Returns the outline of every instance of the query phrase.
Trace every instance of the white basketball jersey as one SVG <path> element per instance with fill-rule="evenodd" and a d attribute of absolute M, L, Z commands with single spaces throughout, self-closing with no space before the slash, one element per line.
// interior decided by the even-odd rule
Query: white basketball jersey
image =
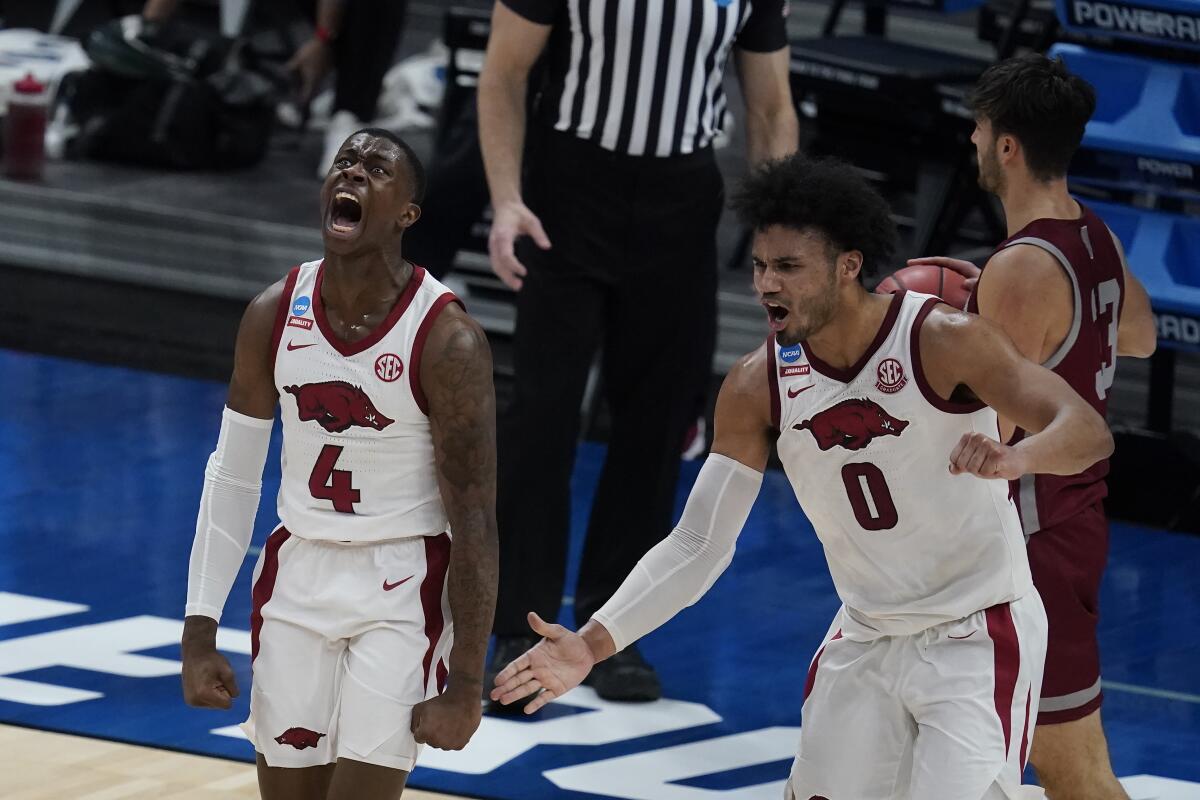
<path fill-rule="evenodd" d="M 302 538 L 361 543 L 443 533 L 449 526 L 439 489 L 426 402 L 419 380 L 423 344 L 436 317 L 447 304 L 458 300 L 448 289 L 418 266 L 386 319 L 367 337 L 351 344 L 338 338 L 328 323 L 321 301 L 322 261 L 314 261 L 295 268 L 289 276 L 274 329 L 274 373 L 283 424 L 282 480 L 278 497 L 278 515 L 285 529 Z"/>
<path fill-rule="evenodd" d="M 768 354 L 773 411 L 780 432 L 777 451 L 797 497 L 823 545 L 833 580 L 850 617 L 862 626 L 861 636 L 910 634 L 1018 598 L 1033 589 L 1020 522 L 1006 482 L 949 473 L 949 455 L 964 433 L 981 432 L 998 439 L 997 414 L 980 403 L 962 404 L 944 401 L 925 383 L 918 345 L 919 327 L 938 300 L 929 294 L 896 293 L 878 335 L 858 363 L 844 370 L 827 365 L 800 344 L 784 347 L 769 339 Z"/>

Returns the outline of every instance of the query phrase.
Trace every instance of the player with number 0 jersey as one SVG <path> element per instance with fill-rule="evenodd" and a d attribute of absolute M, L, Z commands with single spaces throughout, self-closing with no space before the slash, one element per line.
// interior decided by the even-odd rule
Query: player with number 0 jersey
<path fill-rule="evenodd" d="M 995 326 L 923 294 L 868 294 L 861 277 L 885 264 L 896 235 L 887 204 L 849 165 L 797 155 L 759 168 L 742 187 L 735 204 L 754 231 L 754 285 L 767 311 L 772 337 L 730 371 L 717 400 L 715 442 L 675 530 L 641 560 L 615 595 L 577 634 L 530 616 L 534 630 L 546 638 L 499 674 L 492 697 L 506 703 L 541 688 L 530 711 L 579 683 L 595 663 L 652 630 L 701 596 L 732 559 L 735 541 L 756 497 L 773 443 L 793 489 L 821 541 L 842 605 L 812 661 L 788 678 L 804 685 L 802 738 L 786 793 L 789 798 L 1000 800 L 1038 791 L 1020 785 L 1037 703 L 1046 635 L 1044 611 L 1030 578 L 1019 522 L 1004 480 L 1030 473 L 1073 474 L 1109 455 L 1113 441 L 1101 417 L 1052 372 L 1022 358 Z M 1012 447 L 997 441 L 997 412 L 1020 421 L 1030 435 Z"/>

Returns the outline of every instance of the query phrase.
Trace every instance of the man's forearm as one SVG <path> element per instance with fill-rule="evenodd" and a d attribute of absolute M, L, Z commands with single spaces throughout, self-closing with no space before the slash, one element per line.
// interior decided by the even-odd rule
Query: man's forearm
<path fill-rule="evenodd" d="M 799 123 L 794 109 L 785 106 L 767 115 L 747 114 L 747 156 L 752 167 L 756 166 L 764 161 L 782 158 L 796 151 L 799 141 Z"/>
<path fill-rule="evenodd" d="M 1111 455 L 1114 449 L 1112 436 L 1102 417 L 1089 407 L 1064 408 L 1046 428 L 1038 433 L 1027 436 L 1015 446 L 1027 463 L 1026 473 L 1073 475 L 1084 471 L 1097 462 Z"/>
<path fill-rule="evenodd" d="M 526 81 L 492 76 L 486 68 L 480 78 L 478 96 L 479 134 L 482 155 L 493 207 L 521 199 L 521 180 L 522 158 L 526 127 L 525 115 Z"/>
<path fill-rule="evenodd" d="M 464 528 L 455 527 L 448 578 L 448 592 L 454 628 L 454 641 L 449 660 L 450 680 L 482 682 L 486 650 L 494 616 L 498 578 L 498 547 L 494 517 L 481 510 Z"/>

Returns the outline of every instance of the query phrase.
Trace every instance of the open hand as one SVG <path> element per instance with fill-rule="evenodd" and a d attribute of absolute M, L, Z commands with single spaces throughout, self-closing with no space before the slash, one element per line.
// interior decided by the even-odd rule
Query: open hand
<path fill-rule="evenodd" d="M 314 37 L 298 48 L 286 65 L 286 70 L 294 74 L 298 88 L 298 99 L 302 105 L 307 105 L 312 99 L 322 79 L 328 71 L 332 62 L 332 54 L 329 44 Z"/>
<path fill-rule="evenodd" d="M 964 260 L 941 256 L 927 256 L 907 260 L 906 266 L 920 266 L 925 265 L 946 268 L 958 273 L 966 279 L 962 285 L 969 294 L 974 292 L 982 270 L 972 262 Z"/>
<path fill-rule="evenodd" d="M 492 700 L 507 704 L 521 700 L 541 690 L 540 694 L 524 706 L 524 713 L 530 714 L 579 685 L 592 669 L 595 659 L 589 646 L 581 636 L 560 625 L 547 623 L 531 611 L 528 618 L 532 630 L 543 637 L 539 643 L 510 663 L 496 676 L 495 686 L 490 695 Z"/>
<path fill-rule="evenodd" d="M 963 435 L 950 456 L 949 471 L 953 474 L 969 473 L 985 479 L 995 479 L 1016 480 L 1027 472 L 1021 452 L 1016 448 L 1004 444 L 981 433 L 969 433 Z"/>
<path fill-rule="evenodd" d="M 544 250 L 551 248 L 551 244 L 537 216 L 521 202 L 515 201 L 502 204 L 494 209 L 493 218 L 488 243 L 489 254 L 493 272 L 508 286 L 515 291 L 520 291 L 527 268 L 516 258 L 514 250 L 516 240 L 523 235 L 530 236 L 538 247 Z"/>

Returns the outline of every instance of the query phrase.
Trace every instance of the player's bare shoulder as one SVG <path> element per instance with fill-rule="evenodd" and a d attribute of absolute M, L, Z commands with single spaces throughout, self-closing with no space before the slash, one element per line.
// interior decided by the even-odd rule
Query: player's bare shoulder
<path fill-rule="evenodd" d="M 943 398 L 949 397 L 960 384 L 972 386 L 980 372 L 1018 354 L 1007 334 L 996 324 L 981 316 L 955 308 L 944 303 L 938 303 L 930 311 L 921 325 L 919 336 L 920 357 L 925 376 L 931 388 Z"/>
<path fill-rule="evenodd" d="M 274 331 L 281 304 L 285 299 L 290 276 L 286 276 L 264 290 L 248 304 L 240 323 L 235 349 L 234 369 L 230 384 L 227 403 L 230 408 L 254 416 L 268 418 L 273 415 L 277 396 L 274 384 Z"/>
<path fill-rule="evenodd" d="M 769 341 L 737 359 L 727 374 L 721 389 L 722 395 L 727 393 L 743 401 L 762 401 L 769 412 L 769 367 L 770 355 L 768 351 Z"/>
<path fill-rule="evenodd" d="M 428 390 L 461 388 L 486 376 L 489 386 L 492 372 L 492 365 L 490 345 L 482 328 L 458 303 L 450 303 L 441 311 L 431 327 L 421 363 L 421 378 Z"/>
<path fill-rule="evenodd" d="M 722 384 L 718 398 L 716 413 L 718 424 L 768 429 L 771 425 L 771 406 L 770 383 L 768 343 L 764 343 L 757 349 L 740 357 L 729 370 Z"/>
<path fill-rule="evenodd" d="M 1042 247 L 1032 244 L 1015 243 L 996 252 L 988 261 L 980 279 L 981 293 L 980 301 L 984 302 L 984 294 L 997 294 L 1008 302 L 1026 307 L 1054 307 L 1070 299 L 1071 285 L 1070 280 L 1056 257 Z"/>

